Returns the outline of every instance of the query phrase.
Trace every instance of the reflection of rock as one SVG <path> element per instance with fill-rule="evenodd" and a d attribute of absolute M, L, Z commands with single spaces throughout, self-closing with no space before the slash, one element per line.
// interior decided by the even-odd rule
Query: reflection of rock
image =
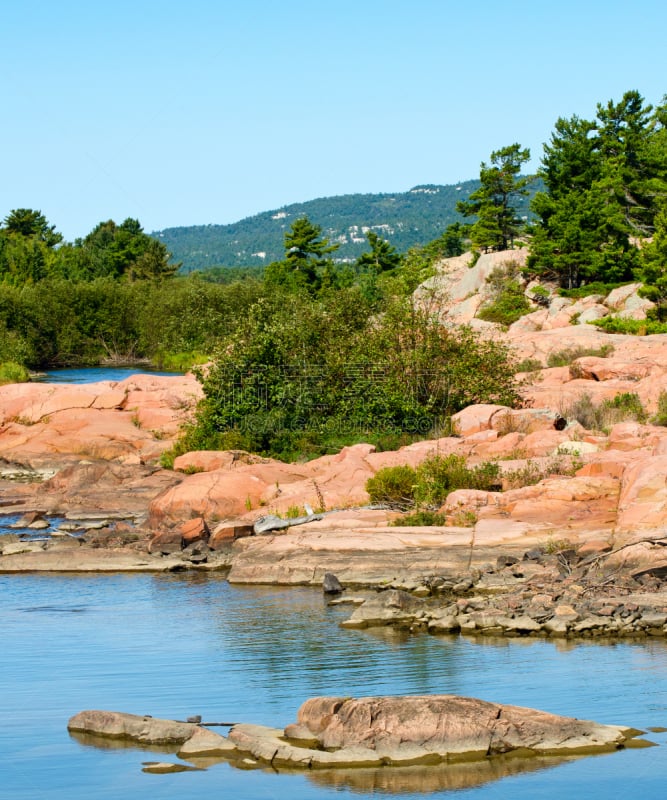
<path fill-rule="evenodd" d="M 434 788 L 455 788 L 484 782 L 522 769 L 513 762 L 508 766 L 501 758 L 512 751 L 518 755 L 567 756 L 615 750 L 640 733 L 631 729 L 558 716 L 541 711 L 449 695 L 422 696 L 349 698 L 317 697 L 306 701 L 299 710 L 296 722 L 281 730 L 253 724 L 235 724 L 226 738 L 200 725 L 104 711 L 83 711 L 71 719 L 67 727 L 77 738 L 95 736 L 118 742 L 130 742 L 144 746 L 164 745 L 168 752 L 178 748 L 178 756 L 200 764 L 208 758 L 227 758 L 242 767 L 270 765 L 274 768 L 325 770 L 325 782 L 379 786 L 400 788 L 407 775 L 421 781 L 424 776 L 398 772 L 386 780 L 384 774 L 366 770 L 357 778 L 344 771 L 338 779 L 330 769 L 396 766 L 448 764 L 434 773 L 429 783 Z M 527 768 L 550 766 L 556 761 L 531 761 Z M 452 762 L 482 760 L 469 770 L 468 765 L 452 766 Z M 488 756 L 501 756 L 497 763 L 490 764 Z"/>
<path fill-rule="evenodd" d="M 479 786 L 508 776 L 551 768 L 567 762 L 574 757 L 534 756 L 525 759 L 514 756 L 498 756 L 492 759 L 438 765 L 384 768 L 328 769 L 309 771 L 308 778 L 314 785 L 349 789 L 355 792 L 397 794 L 460 790 Z"/>

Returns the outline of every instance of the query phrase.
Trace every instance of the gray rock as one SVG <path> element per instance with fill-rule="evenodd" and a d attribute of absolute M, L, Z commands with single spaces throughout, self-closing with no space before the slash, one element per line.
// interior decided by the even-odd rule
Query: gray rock
<path fill-rule="evenodd" d="M 191 736 L 180 748 L 177 754 L 180 758 L 188 758 L 204 756 L 226 756 L 233 755 L 236 751 L 236 746 L 225 737 L 217 733 L 206 728 L 197 726 Z"/>
<path fill-rule="evenodd" d="M 392 589 L 382 592 L 366 601 L 355 610 L 349 619 L 341 623 L 342 627 L 351 628 L 362 628 L 375 626 L 392 625 L 408 627 L 414 622 L 417 616 L 423 609 L 423 602 L 410 594 L 399 590 Z"/>
<path fill-rule="evenodd" d="M 79 713 L 71 718 L 68 723 L 68 730 L 74 732 L 90 733 L 110 738 L 130 740 L 149 745 L 154 744 L 182 744 L 191 738 L 197 727 L 193 724 L 116 712 L 96 710 L 87 710 Z"/>
<path fill-rule="evenodd" d="M 325 594 L 339 594 L 344 591 L 343 587 L 337 577 L 332 572 L 328 572 L 324 574 L 322 587 Z"/>
<path fill-rule="evenodd" d="M 639 627 L 643 629 L 661 629 L 667 622 L 667 614 L 654 611 L 648 611 L 641 614 L 641 618 L 638 622 Z"/>
<path fill-rule="evenodd" d="M 502 616 L 497 618 L 498 624 L 507 632 L 522 634 L 537 633 L 542 629 L 542 625 L 527 615 L 521 615 L 513 618 Z"/>

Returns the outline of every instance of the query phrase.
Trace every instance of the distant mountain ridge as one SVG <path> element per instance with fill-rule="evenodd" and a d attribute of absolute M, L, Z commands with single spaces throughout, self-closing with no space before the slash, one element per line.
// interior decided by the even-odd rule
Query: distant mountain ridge
<path fill-rule="evenodd" d="M 456 211 L 456 201 L 467 199 L 480 185 L 478 180 L 470 180 L 450 185 L 420 185 L 401 193 L 354 194 L 321 198 L 261 213 L 228 225 L 207 225 L 169 228 L 150 234 L 166 245 L 174 261 L 183 261 L 183 271 L 188 272 L 213 266 L 257 266 L 266 265 L 284 256 L 284 234 L 296 219 L 306 216 L 322 228 L 324 236 L 340 247 L 332 256 L 339 262 L 354 262 L 368 247 L 365 232 L 370 229 L 389 241 L 399 252 L 405 252 L 411 247 L 425 244 L 439 236 L 450 223 L 464 220 Z M 528 215 L 529 198 L 524 198 L 520 214 Z"/>

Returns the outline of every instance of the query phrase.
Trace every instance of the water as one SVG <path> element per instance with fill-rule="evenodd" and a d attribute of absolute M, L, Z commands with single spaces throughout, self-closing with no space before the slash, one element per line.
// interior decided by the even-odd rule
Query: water
<path fill-rule="evenodd" d="M 132 367 L 99 367 L 54 369 L 44 373 L 34 379 L 41 382 L 54 383 L 83 384 L 104 381 L 121 381 L 136 374 L 147 374 L 161 376 L 174 376 L 184 374 L 179 372 L 158 371 L 144 366 Z"/>
<path fill-rule="evenodd" d="M 0 515 L 0 536 L 7 534 L 14 534 L 19 535 L 22 540 L 29 540 L 50 538 L 51 534 L 59 529 L 60 525 L 65 522 L 65 518 L 61 516 L 53 516 L 43 517 L 49 523 L 49 527 L 44 529 L 17 528 L 11 527 L 23 520 L 24 514 L 20 513 L 14 514 L 6 514 Z"/>
<path fill-rule="evenodd" d="M 1 620 L 0 680 L 0 797 L 21 800 L 37 797 L 79 799 L 145 798 L 237 797 L 245 800 L 346 798 L 384 794 L 408 798 L 453 796 L 444 788 L 461 775 L 435 768 L 337 773 L 275 774 L 270 771 L 243 771 L 221 763 L 202 771 L 156 776 L 141 772 L 141 762 L 176 758 L 133 748 L 98 748 L 78 743 L 66 731 L 67 718 L 82 709 L 97 708 L 176 718 L 199 714 L 209 721 L 243 721 L 282 726 L 293 720 L 302 700 L 317 694 L 353 695 L 419 693 L 457 693 L 639 728 L 667 725 L 667 647 L 662 640 L 608 646 L 525 640 L 490 641 L 339 629 L 338 624 L 350 609 L 326 607 L 320 591 L 306 588 L 231 587 L 217 575 L 0 575 Z M 458 798 L 592 798 L 663 797 L 667 766 L 667 735 L 649 734 L 661 746 L 574 760 L 553 768 L 532 770 L 456 792 Z M 482 767 L 467 768 L 469 778 L 485 779 Z"/>

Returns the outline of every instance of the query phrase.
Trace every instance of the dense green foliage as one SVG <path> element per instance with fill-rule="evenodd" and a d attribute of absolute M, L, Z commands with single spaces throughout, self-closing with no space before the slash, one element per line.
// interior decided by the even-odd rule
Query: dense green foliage
<path fill-rule="evenodd" d="M 246 282 L 225 286 L 206 283 L 195 278 L 179 279 L 164 283 L 142 282 L 128 283 L 107 278 L 86 282 L 74 282 L 63 279 L 50 279 L 20 287 L 0 283 L 0 361 L 15 361 L 36 369 L 57 365 L 91 365 L 106 359 L 120 361 L 147 358 L 161 365 L 168 354 L 181 353 L 210 352 L 219 336 L 226 335 L 261 292 L 261 285 L 256 282 Z"/>
<path fill-rule="evenodd" d="M 530 159 L 530 151 L 516 143 L 491 153 L 491 167 L 482 161 L 480 172 L 480 187 L 472 193 L 467 201 L 462 200 L 457 203 L 457 211 L 465 216 L 477 217 L 470 229 L 470 237 L 473 248 L 477 251 L 489 251 L 506 250 L 513 246 L 514 240 L 521 232 L 525 226 L 525 219 L 519 215 L 519 201 L 528 195 L 528 186 L 532 181 L 532 177 L 521 177 L 521 168 Z"/>
<path fill-rule="evenodd" d="M 397 269 L 402 264 L 402 257 L 390 243 L 383 239 L 373 231 L 369 231 L 365 234 L 371 250 L 362 254 L 357 260 L 356 265 L 358 270 L 371 272 L 377 275 L 381 273 Z"/>
<path fill-rule="evenodd" d="M 607 316 L 594 321 L 590 324 L 608 333 L 629 334 L 627 335 L 643 336 L 655 334 L 663 334 L 667 333 L 667 322 L 663 322 L 657 319 L 651 319 L 639 320 Z"/>
<path fill-rule="evenodd" d="M 538 220 L 533 232 L 529 267 L 533 273 L 556 280 L 565 288 L 573 288 L 592 281 L 611 283 L 630 280 L 644 271 L 647 282 L 658 285 L 664 267 L 660 252 L 662 236 L 657 236 L 658 244 L 648 250 L 643 260 L 635 244 L 635 240 L 659 232 L 664 225 L 658 214 L 667 197 L 667 109 L 664 104 L 656 109 L 646 104 L 638 91 L 628 91 L 619 103 L 598 104 L 595 121 L 576 118 L 558 119 L 549 144 L 545 145 L 540 174 L 547 190 L 535 196 L 532 206 Z"/>
<path fill-rule="evenodd" d="M 273 291 L 255 303 L 239 326 L 219 343 L 212 368 L 202 378 L 206 397 L 199 410 L 196 426 L 187 434 L 184 447 L 214 448 L 231 445 L 276 456 L 318 455 L 355 441 L 391 442 L 432 435 L 446 425 L 450 414 L 473 402 L 517 403 L 508 352 L 502 344 L 482 339 L 470 329 L 448 330 L 439 324 L 435 310 L 418 307 L 411 298 L 399 297 L 385 301 L 381 314 L 372 316 L 372 307 L 359 286 L 351 286 L 314 299 L 308 291 Z"/>
<path fill-rule="evenodd" d="M 367 480 L 365 488 L 369 495 L 371 503 L 379 503 L 402 509 L 413 507 L 415 500 L 415 492 L 417 485 L 417 475 L 416 470 L 408 465 L 398 465 L 394 466 L 381 468 L 377 473 Z"/>
<path fill-rule="evenodd" d="M 165 229 L 154 234 L 172 253 L 175 260 L 183 262 L 183 271 L 203 270 L 215 265 L 238 266 L 264 266 L 283 257 L 283 236 L 295 219 L 306 217 L 321 227 L 324 237 L 340 245 L 334 257 L 337 263 L 353 264 L 367 247 L 365 232 L 369 230 L 386 239 L 402 254 L 415 247 L 423 247 L 440 236 L 447 226 L 463 221 L 455 208 L 458 201 L 467 199 L 479 186 L 479 180 L 469 180 L 453 185 L 420 185 L 408 191 L 390 194 L 355 194 L 318 199 L 269 211 L 226 225 L 206 225 Z M 529 215 L 529 197 L 520 198 L 517 205 L 520 218 Z"/>
<path fill-rule="evenodd" d="M 44 280 L 62 278 L 75 281 L 91 281 L 100 278 L 124 279 L 128 281 L 169 278 L 178 270 L 179 264 L 170 264 L 169 255 L 164 244 L 146 234 L 138 221 L 128 218 L 119 226 L 112 220 L 101 223 L 85 238 L 77 240 L 74 244 L 62 243 L 62 237 L 40 212 L 28 209 L 16 209 L 9 213 L 0 229 L 0 282 L 19 286 Z"/>

